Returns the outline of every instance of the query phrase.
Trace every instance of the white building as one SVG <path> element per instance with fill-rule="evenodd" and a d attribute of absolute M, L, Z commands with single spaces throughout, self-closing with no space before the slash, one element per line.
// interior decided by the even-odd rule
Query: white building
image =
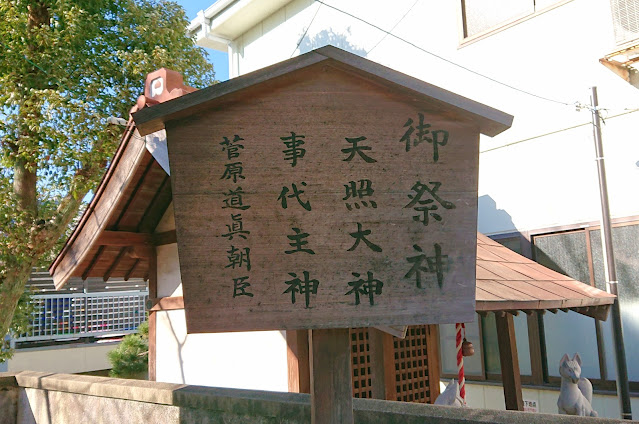
<path fill-rule="evenodd" d="M 392 2 L 354 0 L 347 2 L 300 0 L 220 0 L 201 13 L 189 28 L 200 45 L 228 52 L 231 77 L 239 76 L 322 46 L 328 43 L 516 116 L 511 129 L 494 138 L 481 138 L 478 230 L 548 266 L 597 287 L 605 288 L 599 226 L 600 206 L 590 111 L 575 105 L 589 104 L 590 87 L 597 86 L 605 123 L 603 133 L 618 274 L 631 391 L 639 391 L 639 362 L 632 358 L 639 345 L 639 287 L 639 200 L 636 189 L 639 182 L 639 149 L 634 128 L 639 108 L 639 93 L 635 87 L 636 73 L 632 66 L 639 35 L 639 8 L 634 1 L 543 0 L 434 2 L 403 0 Z M 521 374 L 530 385 L 523 398 L 536 402 L 544 412 L 555 412 L 559 358 L 565 353 L 579 352 L 584 360 L 583 375 L 591 379 L 599 396 L 595 402 L 601 416 L 618 416 L 617 400 L 606 391 L 614 390 L 615 366 L 609 321 L 601 324 L 573 312 L 516 317 Z M 488 316 L 475 323 L 473 336 L 482 353 L 469 360 L 465 368 L 478 382 L 468 389 L 470 406 L 503 408 L 502 393 L 489 383 L 499 380 L 500 369 L 496 349 L 494 321 Z M 444 376 L 454 371 L 449 333 L 442 331 L 441 344 Z"/>
<path fill-rule="evenodd" d="M 611 55 L 622 50 L 613 37 L 614 23 L 609 3 L 580 0 L 553 2 L 512 1 L 502 4 L 500 10 L 483 10 L 479 3 L 403 1 L 388 3 L 365 1 L 323 3 L 306 0 L 222 0 L 205 10 L 191 28 L 201 44 L 228 52 L 231 76 L 238 77 L 329 43 L 432 84 L 516 116 L 512 128 L 494 138 L 480 140 L 479 230 L 517 251 L 585 283 L 604 288 L 598 221 L 600 208 L 589 111 L 576 111 L 575 102 L 588 103 L 589 86 L 598 85 L 601 106 L 606 108 L 604 134 L 612 215 L 615 221 L 615 239 L 631 390 L 639 385 L 639 365 L 631 356 L 639 346 L 639 317 L 633 316 L 639 293 L 632 285 L 632 278 L 639 275 L 639 207 L 634 188 L 639 178 L 639 148 L 633 141 L 631 124 L 639 104 L 637 90 L 617 74 L 634 82 L 634 72 L 622 64 L 631 62 L 632 50 L 625 51 L 626 59 Z M 159 381 L 281 391 L 302 391 L 304 335 L 274 331 L 246 333 L 187 334 L 169 172 L 159 134 L 141 137 L 131 124 L 87 212 L 50 269 L 58 288 L 74 275 L 149 278 L 150 316 L 150 377 Z M 567 313 L 520 314 L 514 318 L 519 367 L 525 387 L 523 397 L 533 409 L 555 414 L 559 383 L 558 365 L 561 355 L 578 351 L 583 359 L 583 375 L 592 379 L 596 390 L 594 406 L 601 416 L 620 416 L 614 389 L 615 370 L 609 322 L 601 323 L 566 309 Z M 467 326 L 467 335 L 479 353 L 466 360 L 468 402 L 471 407 L 504 408 L 495 314 L 483 314 Z M 429 359 L 437 356 L 438 341 L 444 380 L 456 373 L 453 330 L 441 325 L 439 341 L 436 329 L 424 329 Z M 190 92 L 179 77 L 165 70 L 148 75 L 146 101 L 149 106 Z M 429 384 L 439 379 L 439 370 L 428 369 Z M 353 343 L 358 345 L 365 333 L 355 330 Z M 598 61 L 608 57 L 614 73 Z M 413 341 L 395 343 L 396 353 Z M 149 90 L 156 81 L 164 90 Z M 366 359 L 365 349 L 353 353 Z M 635 411 L 639 409 L 638 398 L 632 398 Z"/>

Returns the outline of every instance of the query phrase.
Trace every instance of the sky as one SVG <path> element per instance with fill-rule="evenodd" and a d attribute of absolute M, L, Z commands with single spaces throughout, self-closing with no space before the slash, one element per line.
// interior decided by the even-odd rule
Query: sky
<path fill-rule="evenodd" d="M 228 54 L 225 52 L 221 52 L 210 49 L 206 49 L 209 55 L 209 61 L 214 64 L 215 75 L 216 79 L 222 82 L 228 80 L 229 76 L 228 65 Z M 196 18 L 198 11 L 206 9 L 218 0 L 174 0 L 185 9 L 187 17 L 190 21 Z"/>

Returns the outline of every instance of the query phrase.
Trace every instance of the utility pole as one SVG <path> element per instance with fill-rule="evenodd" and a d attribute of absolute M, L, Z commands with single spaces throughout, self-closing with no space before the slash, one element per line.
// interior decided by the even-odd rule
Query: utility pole
<path fill-rule="evenodd" d="M 607 286 L 610 293 L 616 296 L 611 309 L 613 336 L 613 343 L 615 347 L 615 356 L 617 376 L 616 385 L 622 419 L 631 420 L 632 418 L 627 368 L 622 324 L 617 285 L 618 285 L 612 240 L 612 233 L 603 150 L 601 130 L 601 122 L 598 107 L 597 87 L 591 87 L 592 118 L 598 173 L 602 218 L 601 232 L 605 266 L 607 273 Z"/>

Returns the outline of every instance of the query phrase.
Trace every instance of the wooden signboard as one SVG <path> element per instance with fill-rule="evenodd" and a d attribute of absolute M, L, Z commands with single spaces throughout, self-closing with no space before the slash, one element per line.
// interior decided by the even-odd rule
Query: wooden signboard
<path fill-rule="evenodd" d="M 474 320 L 477 186 L 479 129 L 438 102 L 406 94 L 331 65 L 298 71 L 237 93 L 199 114 L 166 123 L 180 265 L 184 292 L 188 333 L 199 332 L 351 327 L 462 322 Z"/>

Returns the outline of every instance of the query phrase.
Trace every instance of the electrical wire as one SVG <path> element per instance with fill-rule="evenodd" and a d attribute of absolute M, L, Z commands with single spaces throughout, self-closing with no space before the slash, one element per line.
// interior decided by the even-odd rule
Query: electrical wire
<path fill-rule="evenodd" d="M 290 57 L 292 57 L 296 52 L 314 21 L 322 5 L 326 6 L 350 17 L 366 24 L 384 33 L 384 37 L 370 49 L 367 53 L 368 54 L 382 42 L 386 36 L 391 36 L 421 51 L 445 62 L 493 82 L 516 91 L 550 102 L 567 106 L 575 106 L 578 108 L 591 108 L 578 102 L 569 103 L 545 97 L 513 86 L 473 70 L 429 51 L 407 40 L 392 33 L 395 28 L 410 12 L 419 1 L 417 0 L 394 26 L 390 31 L 388 31 L 372 23 L 350 13 L 326 3 L 321 0 L 313 0 L 320 4 L 297 44 Z M 51 74 L 24 55 L 23 58 L 30 64 L 51 77 Z M 71 90 L 62 83 L 59 79 L 54 77 L 60 86 L 70 92 Z M 5 42 L 0 40 L 5 47 L 10 48 Z"/>
<path fill-rule="evenodd" d="M 295 48 L 289 57 L 291 59 L 301 44 L 303 40 L 306 36 L 318 13 L 323 3 L 319 2 L 320 4 L 316 10 L 311 20 L 297 43 Z"/>
<path fill-rule="evenodd" d="M 403 38 L 391 33 L 376 25 L 350 13 L 329 4 L 328 4 L 321 0 L 314 0 L 319 3 L 364 23 L 385 33 L 390 36 L 415 48 L 425 53 L 443 61 L 466 71 L 503 86 L 530 96 L 553 103 L 568 106 L 579 106 L 580 102 L 569 103 L 546 97 L 524 90 L 503 82 L 496 79 L 473 70 L 427 50 Z"/>
<path fill-rule="evenodd" d="M 585 123 L 579 124 L 569 127 L 530 137 L 520 140 L 480 151 L 480 153 L 484 153 L 508 147 L 522 143 L 528 141 L 540 138 L 547 136 L 556 134 L 582 127 L 592 125 L 592 122 L 587 122 Z M 629 110 L 625 112 L 610 116 L 605 119 L 609 120 L 615 118 L 633 113 L 639 111 L 639 107 L 638 109 Z"/>
<path fill-rule="evenodd" d="M 552 99 L 523 90 L 473 70 L 429 51 L 407 40 L 391 33 L 405 18 L 420 0 L 416 0 L 403 16 L 397 21 L 390 31 L 385 30 L 382 28 L 348 12 L 326 3 L 321 0 L 313 0 L 320 4 L 318 7 L 291 55 L 291 58 L 295 53 L 300 45 L 314 21 L 322 5 L 326 6 L 383 32 L 384 36 L 366 53 L 369 54 L 388 36 L 395 38 L 423 52 L 452 65 L 508 88 L 546 101 L 567 106 L 574 106 L 577 110 L 584 109 L 592 110 L 590 106 L 577 102 L 569 103 Z M 480 153 L 484 153 L 511 146 L 531 140 L 585 126 L 591 123 L 585 123 L 517 141 L 481 151 Z M 62 83 L 58 78 L 54 77 L 47 71 L 32 61 L 25 55 L 22 56 L 27 62 L 41 71 L 50 77 L 55 78 L 59 85 L 70 92 L 71 90 Z M 607 120 L 639 111 L 639 108 L 634 109 L 624 108 L 624 112 L 619 114 L 607 117 Z M 0 43 L 8 49 L 12 48 L 0 39 Z M 599 108 L 602 110 L 609 111 L 609 109 Z"/>
<path fill-rule="evenodd" d="M 416 0 L 413 4 L 407 11 L 395 24 L 388 32 L 388 33 L 385 33 L 383 37 L 367 52 L 367 56 L 368 55 L 385 39 L 388 35 L 390 33 L 397 27 L 412 10 L 417 4 L 420 0 Z"/>

